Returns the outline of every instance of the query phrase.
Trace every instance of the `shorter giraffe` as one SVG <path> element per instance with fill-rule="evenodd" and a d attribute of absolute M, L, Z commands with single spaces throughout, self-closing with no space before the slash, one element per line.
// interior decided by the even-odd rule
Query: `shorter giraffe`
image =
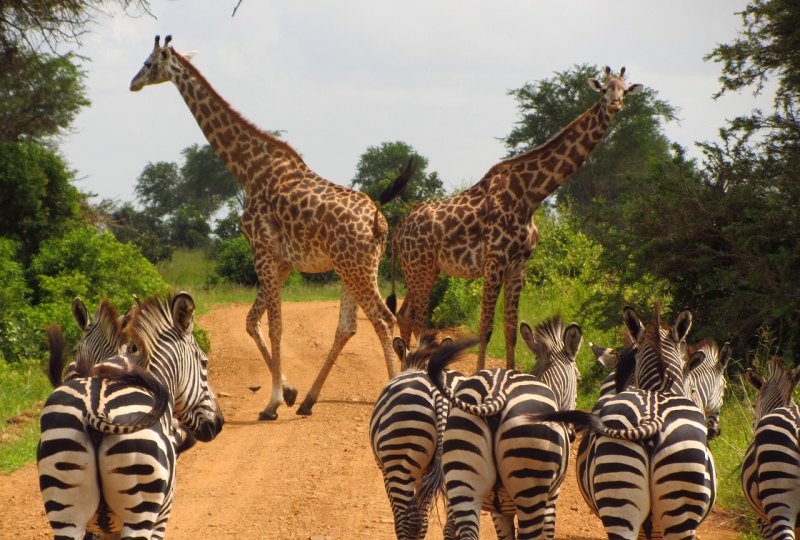
<path fill-rule="evenodd" d="M 625 67 L 615 76 L 607 66 L 605 84 L 590 78 L 590 85 L 601 94 L 596 103 L 552 138 L 538 147 L 495 164 L 476 185 L 461 193 L 444 199 L 422 203 L 411 210 L 398 225 L 392 242 L 392 257 L 398 261 L 407 285 L 407 295 L 397 315 L 401 338 L 408 344 L 412 333 L 419 336 L 425 324 L 430 293 L 440 272 L 460 278 L 484 278 L 479 336 L 480 340 L 477 369 L 484 369 L 487 344 L 491 337 L 495 306 L 502 286 L 505 293 L 504 326 L 507 369 L 514 369 L 519 301 L 527 263 L 539 237 L 533 218 L 538 206 L 577 170 L 608 129 L 614 116 L 621 110 L 625 96 L 642 90 L 640 84 L 629 84 L 624 80 Z M 386 304 L 394 306 L 393 294 Z"/>

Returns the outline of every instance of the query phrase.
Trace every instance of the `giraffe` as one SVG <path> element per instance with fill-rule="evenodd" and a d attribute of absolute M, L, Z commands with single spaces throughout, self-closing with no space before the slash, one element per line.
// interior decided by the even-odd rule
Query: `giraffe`
<path fill-rule="evenodd" d="M 393 273 L 396 260 L 404 274 L 407 286 L 407 295 L 397 315 L 401 336 L 408 344 L 412 333 L 418 336 L 425 323 L 430 292 L 440 272 L 459 278 L 484 278 L 479 335 L 478 371 L 484 368 L 487 345 L 491 337 L 495 306 L 502 286 L 505 294 L 504 325 L 507 369 L 514 369 L 519 300 L 527 263 L 539 236 L 532 216 L 539 205 L 577 170 L 607 130 L 616 113 L 622 108 L 625 95 L 641 91 L 642 84 L 626 84 L 624 66 L 616 76 L 606 67 L 606 82 L 589 79 L 591 86 L 601 94 L 598 101 L 545 143 L 522 154 L 496 163 L 478 183 L 461 193 L 447 198 L 423 203 L 412 209 L 397 226 L 392 243 Z M 386 303 L 395 306 L 394 291 Z"/>
<path fill-rule="evenodd" d="M 303 272 L 316 273 L 334 269 L 341 278 L 342 288 L 339 319 L 334 342 L 316 379 L 296 413 L 310 416 L 323 385 L 341 349 L 356 332 L 357 307 L 361 307 L 371 322 L 381 342 L 389 378 L 396 374 L 392 341 L 395 317 L 381 299 L 377 284 L 378 264 L 386 245 L 388 227 L 386 219 L 368 196 L 323 179 L 309 168 L 298 153 L 285 142 L 258 128 L 230 106 L 215 90 L 189 60 L 190 55 L 181 55 L 170 46 L 171 36 L 166 36 L 163 48 L 157 35 L 154 48 L 129 86 L 132 92 L 147 86 L 170 81 L 175 85 L 208 141 L 243 188 L 246 197 L 240 225 L 251 247 L 259 284 L 257 296 L 247 316 L 246 327 L 268 367 L 272 380 L 270 399 L 258 420 L 276 420 L 279 405 L 293 406 L 297 395 L 281 368 L 281 340 L 282 330 L 280 288 L 293 267 Z M 397 195 L 413 172 L 413 163 L 409 164 L 381 197 L 382 204 Z M 266 310 L 271 352 L 263 339 L 260 322 Z"/>

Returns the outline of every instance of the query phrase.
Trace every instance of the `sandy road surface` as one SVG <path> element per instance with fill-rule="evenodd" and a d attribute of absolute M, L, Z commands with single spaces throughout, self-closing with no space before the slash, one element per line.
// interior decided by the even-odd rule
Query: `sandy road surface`
<path fill-rule="evenodd" d="M 210 378 L 225 411 L 226 425 L 217 440 L 207 444 L 199 443 L 179 460 L 177 497 L 167 533 L 171 540 L 196 540 L 218 538 L 298 540 L 394 539 L 391 514 L 380 475 L 369 448 L 368 425 L 373 403 L 386 380 L 386 370 L 376 335 L 363 313 L 359 312 L 359 331 L 340 354 L 311 417 L 298 417 L 292 408 L 280 408 L 277 422 L 259 422 L 255 420 L 268 399 L 269 374 L 243 325 L 249 305 L 229 305 L 216 308 L 198 319 L 211 335 Z M 298 404 L 303 400 L 332 341 L 338 317 L 338 302 L 284 303 L 283 338 L 284 371 L 299 391 Z M 11 475 L 0 477 L 0 539 L 35 539 L 51 537 L 38 492 L 35 465 L 30 465 Z M 577 540 L 601 540 L 605 537 L 599 520 L 588 511 L 576 487 L 572 462 L 558 505 L 557 538 Z M 734 532 L 711 517 L 700 531 L 703 539 L 736 539 Z M 481 538 L 495 538 L 490 518 L 482 518 Z M 441 539 L 441 529 L 434 515 L 427 539 Z M 248 387 L 262 385 L 255 394 Z M 467 372 L 472 366 L 460 366 Z"/>

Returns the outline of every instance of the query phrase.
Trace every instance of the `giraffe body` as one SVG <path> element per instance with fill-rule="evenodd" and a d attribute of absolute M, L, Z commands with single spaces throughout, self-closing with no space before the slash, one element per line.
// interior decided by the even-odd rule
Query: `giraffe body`
<path fill-rule="evenodd" d="M 382 345 L 389 378 L 397 374 L 391 341 L 395 319 L 381 298 L 377 285 L 378 263 L 386 245 L 388 224 L 378 208 L 368 196 L 323 179 L 308 167 L 298 153 L 285 142 L 259 129 L 234 110 L 211 86 L 189 60 L 172 49 L 168 35 L 163 48 L 157 35 L 154 49 L 131 83 L 131 91 L 137 91 L 145 86 L 165 82 L 174 83 L 210 144 L 246 192 L 241 225 L 251 247 L 259 284 L 257 297 L 247 317 L 246 326 L 270 371 L 273 383 L 270 400 L 258 418 L 273 421 L 281 404 L 293 405 L 297 394 L 282 371 L 280 346 L 282 332 L 280 288 L 292 269 L 312 273 L 335 270 L 342 280 L 342 292 L 339 321 L 333 345 L 316 379 L 297 413 L 308 416 L 340 351 L 356 331 L 356 313 L 359 305 L 372 323 Z M 260 321 L 266 311 L 271 351 L 265 342 Z M 408 168 L 395 183 L 406 181 L 412 172 Z"/>
<path fill-rule="evenodd" d="M 524 281 L 526 265 L 539 237 L 533 217 L 541 202 L 578 169 L 609 127 L 614 116 L 622 107 L 625 94 L 639 91 L 642 85 L 627 85 L 624 80 L 624 67 L 616 77 L 606 68 L 607 79 L 604 85 L 592 78 L 591 83 L 602 95 L 596 103 L 547 142 L 518 156 L 499 162 L 490 169 L 478 183 L 462 193 L 443 199 L 422 203 L 410 211 L 398 226 L 393 239 L 393 256 L 398 262 L 407 283 L 407 295 L 397 315 L 401 336 L 408 343 L 412 334 L 419 335 L 425 324 L 430 293 L 440 272 L 462 278 L 484 278 L 479 337 L 478 369 L 484 369 L 486 348 L 491 336 L 495 307 L 502 287 L 505 295 L 504 326 L 507 369 L 514 369 L 519 299 Z"/>

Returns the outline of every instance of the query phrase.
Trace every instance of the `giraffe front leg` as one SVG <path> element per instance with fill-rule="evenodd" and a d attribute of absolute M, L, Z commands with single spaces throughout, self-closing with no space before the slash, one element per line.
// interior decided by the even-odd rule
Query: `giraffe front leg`
<path fill-rule="evenodd" d="M 519 302 L 524 281 L 525 267 L 525 263 L 518 265 L 507 272 L 504 287 L 505 304 L 504 309 L 504 332 L 506 351 L 506 368 L 510 370 L 515 369 L 515 350 L 517 339 L 518 316 L 519 310 Z"/>
<path fill-rule="evenodd" d="M 358 306 L 354 295 L 343 281 L 340 308 L 339 321 L 333 345 L 320 371 L 311 388 L 296 412 L 299 415 L 310 416 L 323 386 L 342 348 L 356 332 L 357 321 L 356 316 Z"/>
<path fill-rule="evenodd" d="M 486 350 L 492 335 L 494 319 L 494 313 L 502 282 L 502 269 L 497 263 L 487 262 L 485 271 L 479 335 L 480 341 L 477 362 L 477 370 L 481 370 L 485 368 Z"/>

